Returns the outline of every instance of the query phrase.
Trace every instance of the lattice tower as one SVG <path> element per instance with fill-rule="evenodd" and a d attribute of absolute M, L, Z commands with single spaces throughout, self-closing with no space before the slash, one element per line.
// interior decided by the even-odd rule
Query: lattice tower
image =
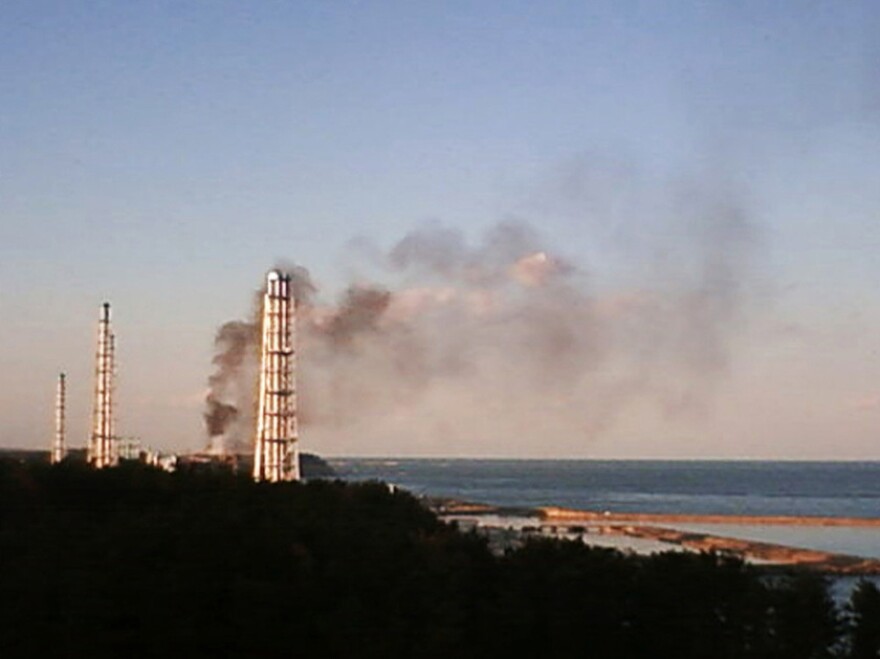
<path fill-rule="evenodd" d="M 256 480 L 277 481 L 298 480 L 300 476 L 297 451 L 297 422 L 296 409 L 294 331 L 295 312 L 290 275 L 272 269 L 266 276 L 266 289 L 263 299 L 261 331 L 259 390 L 253 476 Z"/>

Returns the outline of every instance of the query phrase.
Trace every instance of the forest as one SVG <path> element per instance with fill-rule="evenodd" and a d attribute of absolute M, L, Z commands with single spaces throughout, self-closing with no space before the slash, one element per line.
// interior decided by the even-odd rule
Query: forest
<path fill-rule="evenodd" d="M 565 541 L 538 539 L 499 556 L 490 552 L 483 538 L 442 522 L 412 495 L 381 484 L 317 480 L 301 483 L 256 483 L 246 476 L 223 472 L 165 472 L 135 463 L 97 471 L 75 461 L 52 466 L 9 459 L 0 461 L 0 657 L 286 657 L 307 653 L 315 657 L 576 657 L 620 659 L 656 658 L 857 659 L 880 656 L 880 593 L 870 581 L 859 582 L 848 603 L 835 605 L 823 576 L 805 572 L 772 573 L 717 554 L 665 553 L 642 557 Z"/>

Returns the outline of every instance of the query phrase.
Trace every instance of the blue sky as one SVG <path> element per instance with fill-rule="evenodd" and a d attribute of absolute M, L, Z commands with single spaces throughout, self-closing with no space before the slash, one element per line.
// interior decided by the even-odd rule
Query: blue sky
<path fill-rule="evenodd" d="M 732 345 L 732 365 L 706 418 L 674 423 L 640 412 L 606 437 L 558 444 L 560 456 L 880 457 L 875 439 L 880 423 L 880 306 L 878 300 L 880 216 L 880 6 L 872 2 L 416 2 L 11 2 L 0 12 L 0 444 L 41 446 L 50 431 L 53 376 L 61 368 L 71 372 L 72 427 L 87 433 L 94 321 L 103 298 L 113 300 L 120 337 L 120 424 L 157 446 L 192 447 L 200 445 L 199 399 L 210 364 L 212 334 L 220 322 L 244 314 L 262 273 L 280 257 L 308 265 L 330 296 L 352 276 L 349 241 L 358 236 L 386 248 L 424 221 L 439 221 L 474 238 L 503 218 L 520 217 L 539 229 L 546 242 L 609 288 L 643 280 L 645 263 L 660 243 L 672 254 L 682 245 L 664 219 L 675 213 L 672 190 L 693 189 L 734 197 L 748 209 L 757 244 L 742 275 L 754 295 Z M 393 442 L 363 448 L 326 439 L 323 452 L 408 453 L 409 447 Z M 734 422 L 766 404 L 760 428 Z M 473 454 L 505 454 L 504 444 L 487 440 Z M 748 393 L 776 378 L 773 393 L 755 401 Z M 809 407 L 815 423 L 805 425 L 803 407 Z M 803 387 L 801 408 L 791 386 Z"/>

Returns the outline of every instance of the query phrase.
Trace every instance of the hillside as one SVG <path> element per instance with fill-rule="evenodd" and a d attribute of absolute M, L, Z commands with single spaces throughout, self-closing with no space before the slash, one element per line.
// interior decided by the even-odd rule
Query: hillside
<path fill-rule="evenodd" d="M 412 496 L 376 483 L 323 482 L 268 484 L 223 472 L 166 473 L 134 463 L 97 472 L 74 462 L 53 466 L 0 459 L 0 657 L 278 657 L 307 652 L 316 657 L 594 657 L 599 658 L 824 657 L 849 638 L 820 578 L 806 575 L 768 579 L 740 562 L 711 555 L 669 554 L 640 558 L 566 542 L 534 541 L 502 557 L 492 556 L 482 539 L 442 523 Z M 865 628 L 877 623 L 868 591 Z"/>

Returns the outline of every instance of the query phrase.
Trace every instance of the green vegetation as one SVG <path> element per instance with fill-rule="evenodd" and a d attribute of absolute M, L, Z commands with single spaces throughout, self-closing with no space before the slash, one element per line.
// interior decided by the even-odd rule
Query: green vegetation
<path fill-rule="evenodd" d="M 41 465 L 0 460 L 0 657 L 286 657 L 307 653 L 315 657 L 445 657 L 744 658 L 877 657 L 880 595 L 868 581 L 858 587 L 846 612 L 835 610 L 822 578 L 807 575 L 767 578 L 740 562 L 712 555 L 664 554 L 644 559 L 561 541 L 533 541 L 501 558 L 492 555 L 481 538 L 446 526 L 409 494 L 389 491 L 384 485 L 331 482 L 261 484 L 227 473 L 166 473 L 134 464 L 97 472 L 79 464 Z"/>

